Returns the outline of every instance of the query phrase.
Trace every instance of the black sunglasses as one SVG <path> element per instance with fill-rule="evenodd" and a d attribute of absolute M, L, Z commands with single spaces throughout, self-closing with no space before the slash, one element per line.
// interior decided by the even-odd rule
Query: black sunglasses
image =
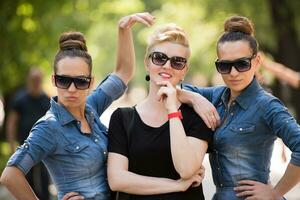
<path fill-rule="evenodd" d="M 215 65 L 218 72 L 222 74 L 229 74 L 231 71 L 233 66 L 239 72 L 245 72 L 249 70 L 250 70 L 251 66 L 251 60 L 256 56 L 251 56 L 253 57 L 246 57 L 237 59 L 232 61 L 224 60 L 218 60 L 218 58 L 215 62 Z"/>
<path fill-rule="evenodd" d="M 68 89 L 70 86 L 72 82 L 73 82 L 76 88 L 80 90 L 84 90 L 89 88 L 91 80 L 91 77 L 82 76 L 74 77 L 67 76 L 61 75 L 54 75 L 55 85 L 57 87 L 63 89 Z"/>
<path fill-rule="evenodd" d="M 186 66 L 187 60 L 187 59 L 182 57 L 176 56 L 174 56 L 170 58 L 165 54 L 161 52 L 153 52 L 148 56 L 151 57 L 152 63 L 159 66 L 164 66 L 167 62 L 169 59 L 172 68 L 177 70 L 181 70 Z"/>

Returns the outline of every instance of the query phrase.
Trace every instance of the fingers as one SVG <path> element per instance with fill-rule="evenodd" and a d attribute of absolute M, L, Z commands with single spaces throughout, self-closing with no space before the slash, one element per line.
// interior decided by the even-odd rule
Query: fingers
<path fill-rule="evenodd" d="M 244 186 L 239 186 L 234 188 L 235 191 L 239 192 L 240 191 L 251 190 L 252 191 L 254 189 L 252 185 L 242 185 Z"/>
<path fill-rule="evenodd" d="M 137 13 L 127 16 L 124 17 L 120 19 L 119 23 L 119 27 L 126 29 L 128 29 L 132 27 L 136 22 L 138 22 L 147 26 L 150 27 L 154 22 L 155 17 L 150 14 L 150 13 L 145 12 L 143 13 Z"/>
<path fill-rule="evenodd" d="M 176 90 L 172 85 L 170 82 L 166 81 L 162 81 L 162 82 L 156 84 L 160 86 L 161 86 L 157 93 L 157 97 L 158 101 L 159 101 L 165 98 L 165 97 L 169 97 L 172 93 L 173 94 L 176 96 Z"/>
<path fill-rule="evenodd" d="M 194 181 L 193 179 L 192 187 L 197 187 L 202 183 L 203 177 L 199 175 L 196 175 L 193 177 Z"/>
<path fill-rule="evenodd" d="M 84 197 L 79 194 L 80 193 L 74 192 L 69 192 L 71 193 L 67 193 L 66 196 L 65 194 L 62 200 L 84 200 Z"/>
<path fill-rule="evenodd" d="M 237 193 L 236 196 L 239 197 L 248 196 L 252 196 L 254 193 L 254 191 L 242 191 L 244 192 Z"/>
<path fill-rule="evenodd" d="M 220 122 L 220 118 L 216 110 L 212 104 L 207 100 L 206 99 L 201 103 L 193 105 L 194 107 L 194 109 L 197 113 L 202 119 L 207 126 L 213 130 L 214 130 L 219 126 Z"/>
<path fill-rule="evenodd" d="M 259 183 L 261 183 L 256 181 L 250 180 L 242 180 L 237 183 L 240 185 L 254 185 Z"/>

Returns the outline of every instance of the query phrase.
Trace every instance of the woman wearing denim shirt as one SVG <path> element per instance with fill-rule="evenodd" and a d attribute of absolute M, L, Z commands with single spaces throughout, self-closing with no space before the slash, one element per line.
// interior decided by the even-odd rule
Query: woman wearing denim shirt
<path fill-rule="evenodd" d="M 52 82 L 57 88 L 57 92 L 58 96 L 51 99 L 51 106 L 47 113 L 34 125 L 29 136 L 25 142 L 15 153 L 10 159 L 1 177 L 1 181 L 17 199 L 27 200 L 32 199 L 37 199 L 25 178 L 25 175 L 34 164 L 40 161 L 43 161 L 50 173 L 58 192 L 58 198 L 61 199 L 67 192 L 74 191 L 82 195 L 86 199 L 90 199 L 105 200 L 109 199 L 109 189 L 106 176 L 107 142 L 107 128 L 100 122 L 99 117 L 110 104 L 124 93 L 127 84 L 133 75 L 134 69 L 134 53 L 131 32 L 131 27 L 136 21 L 150 26 L 153 19 L 148 13 L 140 13 L 125 17 L 119 22 L 119 43 L 116 70 L 110 75 L 89 95 L 89 91 L 94 79 L 91 75 L 92 69 L 92 60 L 87 50 L 84 36 L 78 32 L 70 32 L 62 34 L 59 41 L 60 48 L 54 60 L 54 74 L 52 77 Z"/>
<path fill-rule="evenodd" d="M 217 70 L 221 74 L 226 86 L 222 86 L 209 88 L 199 88 L 191 86 L 186 86 L 186 89 L 199 93 L 182 92 L 180 99 L 185 102 L 189 102 L 193 104 L 196 111 L 206 118 L 206 122 L 213 122 L 218 115 L 212 108 L 211 116 L 203 114 L 203 110 L 208 108 L 201 108 L 201 103 L 203 106 L 203 98 L 200 94 L 209 100 L 215 107 L 221 118 L 221 123 L 214 133 L 214 142 L 212 151 L 209 156 L 214 182 L 216 186 L 216 192 L 213 199 L 218 200 L 251 199 L 284 199 L 283 196 L 285 194 L 298 183 L 300 179 L 300 128 L 296 121 L 288 112 L 287 108 L 275 97 L 263 90 L 254 76 L 259 66 L 260 58 L 258 54 L 258 44 L 253 34 L 254 30 L 252 24 L 247 18 L 239 16 L 235 16 L 225 20 L 225 31 L 218 40 L 217 47 L 217 52 L 218 58 L 215 63 Z M 274 188 L 269 182 L 270 164 L 274 142 L 279 136 L 292 152 L 291 160 L 284 175 Z"/>

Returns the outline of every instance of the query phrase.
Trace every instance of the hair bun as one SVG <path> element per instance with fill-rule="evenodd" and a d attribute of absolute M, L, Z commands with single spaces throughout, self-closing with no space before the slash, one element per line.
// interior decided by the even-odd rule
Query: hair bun
<path fill-rule="evenodd" d="M 79 49 L 77 50 L 87 51 L 86 41 L 83 34 L 79 32 L 66 32 L 61 35 L 59 41 L 60 49 L 61 51 L 66 50 Z"/>
<path fill-rule="evenodd" d="M 224 31 L 227 32 L 241 32 L 248 35 L 254 36 L 254 27 L 252 23 L 248 18 L 241 16 L 232 16 L 225 21 L 224 26 Z"/>

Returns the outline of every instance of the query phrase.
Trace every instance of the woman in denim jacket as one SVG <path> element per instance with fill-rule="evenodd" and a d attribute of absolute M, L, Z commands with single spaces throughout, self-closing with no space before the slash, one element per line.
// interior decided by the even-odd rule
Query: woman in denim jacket
<path fill-rule="evenodd" d="M 220 115 L 221 123 L 214 133 L 214 142 L 212 151 L 210 154 L 210 160 L 216 192 L 213 198 L 217 200 L 251 199 L 279 199 L 298 183 L 300 179 L 300 128 L 296 121 L 288 112 L 287 108 L 275 97 L 263 90 L 256 79 L 255 74 L 259 66 L 260 58 L 258 51 L 258 44 L 254 36 L 254 31 L 252 23 L 246 17 L 235 16 L 225 20 L 225 30 L 219 39 L 217 45 L 217 54 L 218 58 L 215 63 L 218 72 L 221 74 L 226 86 L 222 86 L 209 88 L 199 88 L 191 86 L 186 86 L 186 88 L 199 94 L 182 91 L 180 99 L 184 102 L 189 102 L 193 104 L 194 108 L 204 119 L 207 123 L 211 123 L 212 127 L 216 126 L 216 120 Z M 270 164 L 274 142 L 278 137 L 282 139 L 286 146 L 288 146 L 292 152 L 291 159 L 284 175 L 274 188 L 269 182 Z M 203 102 L 205 103 L 202 96 L 208 99 L 217 108 L 210 111 L 206 112 L 208 107 L 202 108 Z"/>
<path fill-rule="evenodd" d="M 25 175 L 34 164 L 40 161 L 44 162 L 50 173 L 54 183 L 58 191 L 58 198 L 61 199 L 67 192 L 74 191 L 82 195 L 86 199 L 90 199 L 105 200 L 109 199 L 109 189 L 106 174 L 107 146 L 107 128 L 100 122 L 99 117 L 110 104 L 124 93 L 127 84 L 132 77 L 134 72 L 134 52 L 131 32 L 131 28 L 135 22 L 140 22 L 146 25 L 151 26 L 153 17 L 147 13 L 140 13 L 122 18 L 119 24 L 119 41 L 117 63 L 114 73 L 110 75 L 89 95 L 89 91 L 94 80 L 91 74 L 92 70 L 92 60 L 87 50 L 84 36 L 78 32 L 70 32 L 62 34 L 59 41 L 60 48 L 55 57 L 54 64 L 54 73 L 52 77 L 52 82 L 57 88 L 57 97 L 51 98 L 51 106 L 47 113 L 34 125 L 29 136 L 25 142 L 15 153 L 10 159 L 1 177 L 1 181 L 17 199 L 28 200 L 37 199 L 25 178 Z"/>

